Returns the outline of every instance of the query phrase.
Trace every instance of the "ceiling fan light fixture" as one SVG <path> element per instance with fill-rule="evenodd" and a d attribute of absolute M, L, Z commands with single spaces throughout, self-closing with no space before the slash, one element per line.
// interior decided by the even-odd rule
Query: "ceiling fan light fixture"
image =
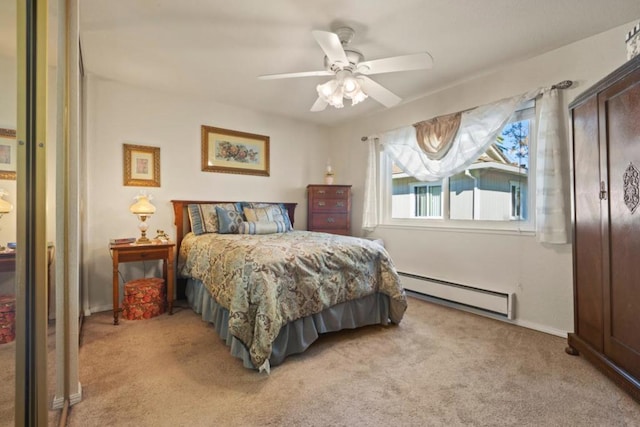
<path fill-rule="evenodd" d="M 367 94 L 363 91 L 359 81 L 351 75 L 345 75 L 341 73 L 338 77 L 316 87 L 319 98 L 330 105 L 336 108 L 342 108 L 344 104 L 343 98 L 352 99 L 352 106 L 357 104 L 363 101 L 367 98 Z"/>
<path fill-rule="evenodd" d="M 319 98 L 336 108 L 342 108 L 344 104 L 343 105 L 344 90 L 342 82 L 336 79 L 333 79 L 325 83 L 317 86 L 317 90 Z"/>
<path fill-rule="evenodd" d="M 335 78 L 323 84 L 317 85 L 317 91 L 319 96 L 326 101 L 328 101 L 329 97 L 334 93 L 338 86 L 338 82 Z"/>
<path fill-rule="evenodd" d="M 346 96 L 351 96 L 356 93 L 360 90 L 360 86 L 356 79 L 352 76 L 348 76 L 343 80 L 343 84 L 344 90 Z"/>
<path fill-rule="evenodd" d="M 359 80 L 351 75 L 349 75 L 343 79 L 344 97 L 352 100 L 352 106 L 357 104 L 365 100 L 369 96 L 363 91 Z"/>
<path fill-rule="evenodd" d="M 357 104 L 367 99 L 368 96 L 358 85 L 358 89 L 356 93 L 351 96 L 352 104 L 352 106 Z"/>
<path fill-rule="evenodd" d="M 336 108 L 343 108 L 344 104 L 343 105 L 344 91 L 342 85 L 338 85 L 338 86 L 332 95 L 329 97 L 328 102 L 331 105 Z"/>

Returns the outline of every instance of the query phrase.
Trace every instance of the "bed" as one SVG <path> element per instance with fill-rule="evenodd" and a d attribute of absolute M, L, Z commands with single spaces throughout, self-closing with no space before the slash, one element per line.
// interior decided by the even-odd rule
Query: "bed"
<path fill-rule="evenodd" d="M 178 258 L 179 289 L 183 286 L 189 306 L 205 320 L 212 323 L 218 333 L 230 348 L 231 354 L 241 359 L 245 367 L 269 372 L 271 367 L 282 363 L 288 355 L 302 352 L 318 338 L 319 334 L 375 324 L 399 324 L 407 307 L 406 296 L 389 255 L 379 243 L 366 239 L 315 232 L 293 230 L 295 203 L 261 203 L 173 200 Z M 203 230 L 204 223 L 209 223 L 209 230 Z"/>

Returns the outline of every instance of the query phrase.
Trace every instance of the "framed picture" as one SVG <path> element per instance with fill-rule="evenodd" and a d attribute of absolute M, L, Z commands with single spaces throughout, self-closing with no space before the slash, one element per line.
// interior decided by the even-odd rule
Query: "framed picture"
<path fill-rule="evenodd" d="M 16 130 L 4 129 L 0 128 L 0 179 L 9 180 L 16 180 L 16 175 L 17 149 L 16 142 Z"/>
<path fill-rule="evenodd" d="M 201 143 L 202 171 L 269 176 L 269 137 L 265 136 L 230 130 L 203 125 L 201 131 Z"/>
<path fill-rule="evenodd" d="M 160 187 L 160 148 L 156 147 L 136 145 L 123 144 L 124 186 L 137 186 Z"/>

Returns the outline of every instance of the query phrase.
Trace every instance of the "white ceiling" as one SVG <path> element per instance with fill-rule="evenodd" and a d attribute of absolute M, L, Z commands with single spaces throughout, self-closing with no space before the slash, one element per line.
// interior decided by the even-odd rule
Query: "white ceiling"
<path fill-rule="evenodd" d="M 201 96 L 226 104 L 235 105 L 326 125 L 334 125 L 356 117 L 383 110 L 383 106 L 370 99 L 353 107 L 348 104 L 340 111 L 329 106 L 325 111 L 313 113 L 308 110 L 317 97 L 315 86 L 329 79 L 323 76 L 281 80 L 257 80 L 258 75 L 323 69 L 323 53 L 311 34 L 312 30 L 333 30 L 344 23 L 357 31 L 351 45 L 361 51 L 367 60 L 427 51 L 434 57 L 434 68 L 430 70 L 402 72 L 372 76 L 377 81 L 407 101 L 497 68 L 503 64 L 523 60 L 640 18 L 640 1 L 636 0 L 315 0 L 81 0 L 81 38 L 85 71 L 110 79 L 162 90 Z M 1 7 L 2 41 L 7 37 L 7 5 Z M 7 47 L 0 43 L 0 53 Z"/>

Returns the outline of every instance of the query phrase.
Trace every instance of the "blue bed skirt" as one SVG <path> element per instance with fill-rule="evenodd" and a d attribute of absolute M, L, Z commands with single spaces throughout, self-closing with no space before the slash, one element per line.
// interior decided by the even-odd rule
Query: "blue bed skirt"
<path fill-rule="evenodd" d="M 270 366 L 280 365 L 288 355 L 304 352 L 321 334 L 346 329 L 352 329 L 368 325 L 378 324 L 387 325 L 389 321 L 389 296 L 380 293 L 376 293 L 357 300 L 345 302 L 326 309 L 321 312 L 289 323 L 283 326 L 273 344 L 273 350 L 267 365 L 260 368 L 268 371 Z M 188 279 L 186 289 L 186 295 L 189 304 L 196 313 L 201 314 L 202 319 L 213 324 L 217 332 L 230 348 L 231 355 L 242 359 L 245 368 L 257 369 L 251 361 L 248 351 L 242 342 L 228 332 L 229 311 L 217 303 L 206 288 L 200 281 Z"/>

